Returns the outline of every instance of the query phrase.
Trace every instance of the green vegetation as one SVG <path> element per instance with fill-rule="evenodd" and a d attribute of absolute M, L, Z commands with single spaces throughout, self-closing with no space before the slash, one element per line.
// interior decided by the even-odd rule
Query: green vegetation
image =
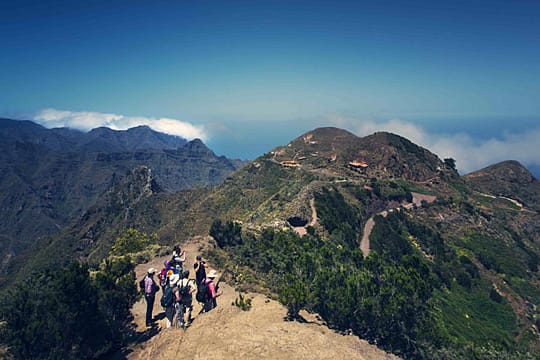
<path fill-rule="evenodd" d="M 341 193 L 335 189 L 331 189 L 323 188 L 321 194 L 315 194 L 315 199 L 319 218 L 325 229 L 330 233 L 330 237 L 334 239 L 337 243 L 351 247 L 355 247 L 357 234 L 361 231 L 361 225 L 359 216 L 356 210 L 350 205 L 345 200 Z"/>
<path fill-rule="evenodd" d="M 438 317 L 438 323 L 447 333 L 452 343 L 459 345 L 498 343 L 508 349 L 512 348 L 514 334 L 517 330 L 516 319 L 508 302 L 501 298 L 495 301 L 490 297 L 489 284 L 484 284 L 470 289 L 455 285 L 451 290 L 437 291 L 435 297 L 436 303 L 440 310 Z"/>
<path fill-rule="evenodd" d="M 456 170 L 456 163 L 455 159 L 451 158 L 445 158 L 444 161 L 445 166 L 449 169 Z"/>
<path fill-rule="evenodd" d="M 149 235 L 144 232 L 140 232 L 136 229 L 130 227 L 125 233 L 120 236 L 116 238 L 111 250 L 110 255 L 125 255 L 129 253 L 135 253 L 143 250 L 153 243 L 157 243 L 158 238 L 156 234 Z"/>
<path fill-rule="evenodd" d="M 267 288 L 287 307 L 289 320 L 298 319 L 300 309 L 317 312 L 331 328 L 341 331 L 350 331 L 386 350 L 407 358 L 447 359 L 470 358 L 480 359 L 531 358 L 524 350 L 534 335 L 525 332 L 520 344 L 515 339 L 519 332 L 518 322 L 510 304 L 489 281 L 483 278 L 472 254 L 476 254 L 483 265 L 506 272 L 511 286 L 525 296 L 532 298 L 538 295 L 520 280 L 533 261 L 525 245 L 519 246 L 518 262 L 506 243 L 491 244 L 491 239 L 473 234 L 462 240 L 445 241 L 441 233 L 427 223 L 416 220 L 407 211 L 393 211 L 387 217 L 375 216 L 376 224 L 370 236 L 372 253 L 365 259 L 358 247 L 357 239 L 368 213 L 366 209 L 377 204 L 381 196 L 388 198 L 389 191 L 408 193 L 404 183 L 380 182 L 375 180 L 371 183 L 373 191 L 349 184 L 321 189 L 315 196 L 319 220 L 324 229 L 310 228 L 307 235 L 300 237 L 295 232 L 274 230 L 267 228 L 258 233 L 243 231 L 238 223 L 215 221 L 210 229 L 219 247 L 213 254 L 222 266 L 236 269 L 235 280 L 239 283 L 256 283 Z M 476 216 L 476 209 L 469 203 L 457 198 L 455 205 L 459 211 Z"/>
<path fill-rule="evenodd" d="M 376 226 L 371 236 L 372 249 L 377 249 L 387 260 L 394 260 L 402 256 L 414 253 L 416 247 L 432 259 L 428 264 L 432 278 L 430 281 L 436 289 L 432 298 L 433 307 L 431 311 L 435 325 L 433 330 L 437 340 L 443 344 L 442 349 L 463 346 L 487 346 L 493 342 L 502 347 L 503 352 L 517 348 L 513 338 L 517 332 L 517 321 L 510 304 L 495 290 L 490 282 L 481 279 L 479 271 L 469 258 L 458 254 L 444 242 L 438 233 L 415 221 L 404 212 L 394 212 L 386 218 L 378 217 Z M 474 236 L 466 242 L 468 247 L 477 246 L 474 250 L 482 258 L 494 259 L 492 265 L 504 268 L 514 273 L 522 271 L 525 265 L 514 264 L 515 260 L 509 257 L 510 254 L 503 244 L 487 246 L 483 241 L 489 240 Z M 484 253 L 489 249 L 495 253 Z"/>
<path fill-rule="evenodd" d="M 260 220 L 262 214 L 272 214 L 283 210 L 283 206 L 291 201 L 306 184 L 313 180 L 313 176 L 306 172 L 299 169 L 291 169 L 283 167 L 266 157 L 258 158 L 257 165 L 253 164 L 248 165 L 238 171 L 226 181 L 225 185 L 213 194 L 203 206 L 210 208 L 221 216 L 229 216 L 233 218 L 241 218 L 248 217 L 252 220 Z"/>
<path fill-rule="evenodd" d="M 135 281 L 134 267 L 129 257 L 122 257 L 105 261 L 99 270 L 91 275 L 86 264 L 73 263 L 69 267 L 46 272 L 29 274 L 26 280 L 3 296 L 0 306 L 0 312 L 3 325 L 0 338 L 15 358 L 28 359 L 89 359 L 98 358 L 117 349 L 125 343 L 130 309 L 135 300 L 137 292 Z"/>
<path fill-rule="evenodd" d="M 499 273 L 522 278 L 526 277 L 529 268 L 528 264 L 530 256 L 518 247 L 513 246 L 509 243 L 477 233 L 472 233 L 462 239 L 462 246 L 476 254 L 481 263 L 487 268 Z"/>
<path fill-rule="evenodd" d="M 239 223 L 234 222 L 230 221 L 223 225 L 219 219 L 213 222 L 211 226 L 209 234 L 215 239 L 219 247 L 232 246 L 241 244 L 242 240 L 241 233 L 241 227 Z"/>
<path fill-rule="evenodd" d="M 47 359 L 51 358 L 74 359 L 86 359 L 99 358 L 119 349 L 127 340 L 130 335 L 129 325 L 131 321 L 130 309 L 137 298 L 138 292 L 135 282 L 134 263 L 131 255 L 138 257 L 149 251 L 159 251 L 159 247 L 149 244 L 157 242 L 157 235 L 152 235 L 130 228 L 116 239 L 109 257 L 104 260 L 91 272 L 88 264 L 74 262 L 66 266 L 54 268 L 50 266 L 44 270 L 32 272 L 5 293 L 0 304 L 1 320 L 4 324 L 1 330 L 2 343 L 8 346 L 11 354 L 16 358 Z"/>
<path fill-rule="evenodd" d="M 245 234 L 241 243 L 233 246 L 226 246 L 225 249 L 232 257 L 231 267 L 238 265 L 249 268 L 264 280 L 268 287 L 279 294 L 279 299 L 289 308 L 289 319 L 299 318 L 298 311 L 303 308 L 317 312 L 336 330 L 345 330 L 349 329 L 389 350 L 404 354 L 416 354 L 419 350 L 419 340 L 422 331 L 429 323 L 423 314 L 429 315 L 428 304 L 432 289 L 429 283 L 429 270 L 417 255 L 406 256 L 396 262 L 388 263 L 378 256 L 373 256 L 365 261 L 357 246 L 351 247 L 342 244 L 338 239 L 327 242 L 315 236 L 306 235 L 300 238 L 293 232 L 265 229 L 260 235 Z"/>
<path fill-rule="evenodd" d="M 242 310 L 244 311 L 248 311 L 251 309 L 252 305 L 252 299 L 250 298 L 246 298 L 241 294 L 243 293 L 239 293 L 239 295 L 232 304 L 234 306 L 238 307 Z"/>
<path fill-rule="evenodd" d="M 488 206 L 495 206 L 502 207 L 517 211 L 521 211 L 521 208 L 513 202 L 505 198 L 488 196 L 481 194 L 473 194 L 473 198 L 479 205 Z"/>
<path fill-rule="evenodd" d="M 412 195 L 410 191 L 410 185 L 403 182 L 387 181 L 380 181 L 374 178 L 370 181 L 370 186 L 373 190 L 374 195 L 379 198 L 385 199 L 391 201 L 404 202 L 402 201 L 412 202 Z"/>

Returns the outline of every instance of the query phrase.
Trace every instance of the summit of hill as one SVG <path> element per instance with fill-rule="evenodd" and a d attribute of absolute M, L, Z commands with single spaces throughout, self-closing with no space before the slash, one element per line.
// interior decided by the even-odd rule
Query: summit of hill
<path fill-rule="evenodd" d="M 526 205 L 540 212 L 540 202 L 540 181 L 533 176 L 530 171 L 517 161 L 513 160 L 509 160 L 494 164 L 480 170 L 469 173 L 464 177 L 473 189 L 495 196 L 503 196 L 513 198 Z"/>
<path fill-rule="evenodd" d="M 386 132 L 378 132 L 365 137 L 358 137 L 347 131 L 331 127 L 327 128 L 319 128 L 304 134 L 285 146 L 275 148 L 271 153 L 276 160 L 285 164 L 303 166 L 308 165 L 314 168 L 319 167 L 329 168 L 343 174 L 343 167 L 362 169 L 368 176 L 402 178 L 415 181 L 422 181 L 433 177 L 444 168 L 444 164 L 436 155 L 398 135 Z"/>

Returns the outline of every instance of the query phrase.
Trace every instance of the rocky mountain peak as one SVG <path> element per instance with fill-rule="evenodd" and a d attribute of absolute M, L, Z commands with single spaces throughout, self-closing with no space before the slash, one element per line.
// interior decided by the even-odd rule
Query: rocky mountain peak
<path fill-rule="evenodd" d="M 149 149 L 161 150 L 162 149 L 175 149 L 186 144 L 186 140 L 180 137 L 165 134 L 157 132 L 146 126 L 139 126 L 125 130 L 113 130 L 108 128 L 102 127 L 94 129 L 85 135 L 82 141 L 82 149 L 86 151 L 115 152 L 144 150 Z"/>
<path fill-rule="evenodd" d="M 152 170 L 147 166 L 139 166 L 132 169 L 128 175 L 123 181 L 123 191 L 125 195 L 129 194 L 129 197 L 136 201 L 141 198 L 150 196 L 155 193 L 161 192 L 162 191 L 160 187 L 156 182 L 152 175 Z"/>
<path fill-rule="evenodd" d="M 345 130 L 333 127 L 321 127 L 308 132 L 295 139 L 286 146 L 301 150 L 304 149 L 309 151 L 326 153 L 334 151 L 334 150 L 348 146 L 358 140 L 357 136 Z"/>
<path fill-rule="evenodd" d="M 213 152 L 199 139 L 198 138 L 190 141 L 185 144 L 184 147 L 185 148 L 191 152 L 194 152 L 202 154 L 207 154 L 211 156 L 215 156 Z"/>

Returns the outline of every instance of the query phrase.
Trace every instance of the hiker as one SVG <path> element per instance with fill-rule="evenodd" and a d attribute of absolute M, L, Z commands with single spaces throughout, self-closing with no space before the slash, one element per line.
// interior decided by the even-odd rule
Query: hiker
<path fill-rule="evenodd" d="M 176 245 L 173 250 L 173 253 L 171 261 L 171 266 L 174 268 L 180 269 L 180 271 L 182 271 L 183 263 L 186 259 L 186 254 L 185 250 L 181 250 L 179 245 Z"/>
<path fill-rule="evenodd" d="M 194 265 L 195 275 L 195 279 L 197 287 L 199 287 L 202 282 L 206 279 L 206 267 L 208 267 L 207 262 L 202 260 L 202 256 L 198 255 L 197 255 L 195 264 Z"/>
<path fill-rule="evenodd" d="M 170 328 L 172 325 L 176 309 L 175 305 L 180 299 L 178 290 L 177 283 L 180 278 L 179 274 L 173 274 L 168 278 L 168 282 L 162 296 L 161 303 L 162 307 L 165 309 L 166 323 L 166 328 Z"/>
<path fill-rule="evenodd" d="M 192 294 L 196 291 L 193 281 L 189 279 L 190 271 L 186 269 L 183 273 L 183 278 L 179 281 L 177 286 L 179 290 L 180 299 L 178 315 L 178 319 L 180 326 L 184 327 L 190 325 L 192 320 L 192 312 L 193 308 L 192 303 L 193 298 Z M 184 318 L 187 309 L 187 320 L 185 323 Z"/>
<path fill-rule="evenodd" d="M 155 282 L 153 276 L 157 270 L 153 268 L 149 268 L 146 275 L 144 279 L 144 287 L 145 299 L 147 304 L 146 317 L 146 326 L 152 326 L 153 318 L 152 314 L 155 297 L 156 292 L 159 291 L 159 288 Z"/>
<path fill-rule="evenodd" d="M 172 273 L 171 265 L 169 260 L 168 260 L 164 262 L 164 268 L 161 269 L 159 276 L 159 280 L 162 291 L 164 291 L 167 283 L 168 278 Z"/>
<path fill-rule="evenodd" d="M 217 298 L 223 294 L 222 290 L 218 290 L 216 285 L 214 281 L 218 274 L 216 270 L 211 270 L 207 276 L 206 280 L 204 282 L 207 286 L 207 288 L 204 306 L 204 311 L 207 312 L 218 306 L 217 305 Z"/>

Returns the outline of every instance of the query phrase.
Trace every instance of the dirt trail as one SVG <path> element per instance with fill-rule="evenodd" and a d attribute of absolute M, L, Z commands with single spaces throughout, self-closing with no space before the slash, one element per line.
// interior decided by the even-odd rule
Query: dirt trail
<path fill-rule="evenodd" d="M 360 248 L 365 258 L 368 256 L 370 252 L 370 248 L 369 237 L 372 231 L 375 224 L 374 219 L 374 217 L 370 217 L 367 221 L 365 225 L 363 230 L 363 234 L 360 245 Z"/>
<path fill-rule="evenodd" d="M 317 213 L 315 205 L 315 198 L 311 198 L 310 201 L 310 207 L 312 211 L 312 218 L 310 224 L 309 222 L 309 226 L 314 226 L 316 225 L 318 220 Z"/>
<path fill-rule="evenodd" d="M 132 346 L 128 351 L 127 359 L 175 359 L 179 358 L 190 359 L 277 359 L 286 358 L 290 360 L 303 359 L 399 359 L 393 355 L 389 355 L 355 336 L 346 336 L 338 334 L 327 327 L 312 314 L 301 313 L 307 321 L 306 323 L 284 321 L 287 311 L 281 304 L 260 294 L 245 295 L 252 299 L 252 309 L 246 312 L 231 304 L 239 296 L 232 287 L 222 282 L 219 287 L 225 292 L 218 299 L 218 307 L 210 312 L 198 315 L 200 308 L 198 304 L 194 305 L 194 319 L 192 324 L 187 330 L 175 329 L 165 329 L 165 319 L 158 320 L 156 329 L 151 332 L 146 340 Z M 144 317 L 146 304 L 142 300 L 135 304 L 132 311 L 138 331 L 144 331 Z M 200 243 L 192 242 L 183 247 L 187 250 L 187 264 L 192 266 L 192 261 L 199 252 Z M 137 267 L 138 280 L 142 277 L 148 267 L 161 267 L 166 257 L 156 259 L 149 263 Z M 158 293 L 153 314 L 159 314 L 163 312 L 159 305 L 160 293 Z"/>
<path fill-rule="evenodd" d="M 370 252 L 370 246 L 369 237 L 372 231 L 375 224 L 374 219 L 375 215 L 368 219 L 364 227 L 363 234 L 360 244 L 360 248 L 363 253 L 364 257 L 368 256 Z M 376 215 L 382 215 L 380 216 L 386 217 L 388 213 L 389 212 L 385 210 L 381 212 Z"/>
<path fill-rule="evenodd" d="M 521 202 L 511 198 L 503 196 L 496 196 L 484 193 L 478 192 L 477 192 L 479 195 L 490 198 L 497 199 L 497 198 L 504 199 L 508 201 L 509 201 L 515 205 L 522 211 L 528 211 Z"/>
<path fill-rule="evenodd" d="M 311 198 L 309 202 L 310 203 L 310 207 L 312 212 L 311 219 L 310 223 L 305 226 L 301 226 L 293 227 L 293 229 L 299 236 L 303 236 L 307 234 L 307 226 L 314 226 L 316 225 L 318 220 L 317 215 L 317 213 L 315 205 L 315 199 Z"/>

